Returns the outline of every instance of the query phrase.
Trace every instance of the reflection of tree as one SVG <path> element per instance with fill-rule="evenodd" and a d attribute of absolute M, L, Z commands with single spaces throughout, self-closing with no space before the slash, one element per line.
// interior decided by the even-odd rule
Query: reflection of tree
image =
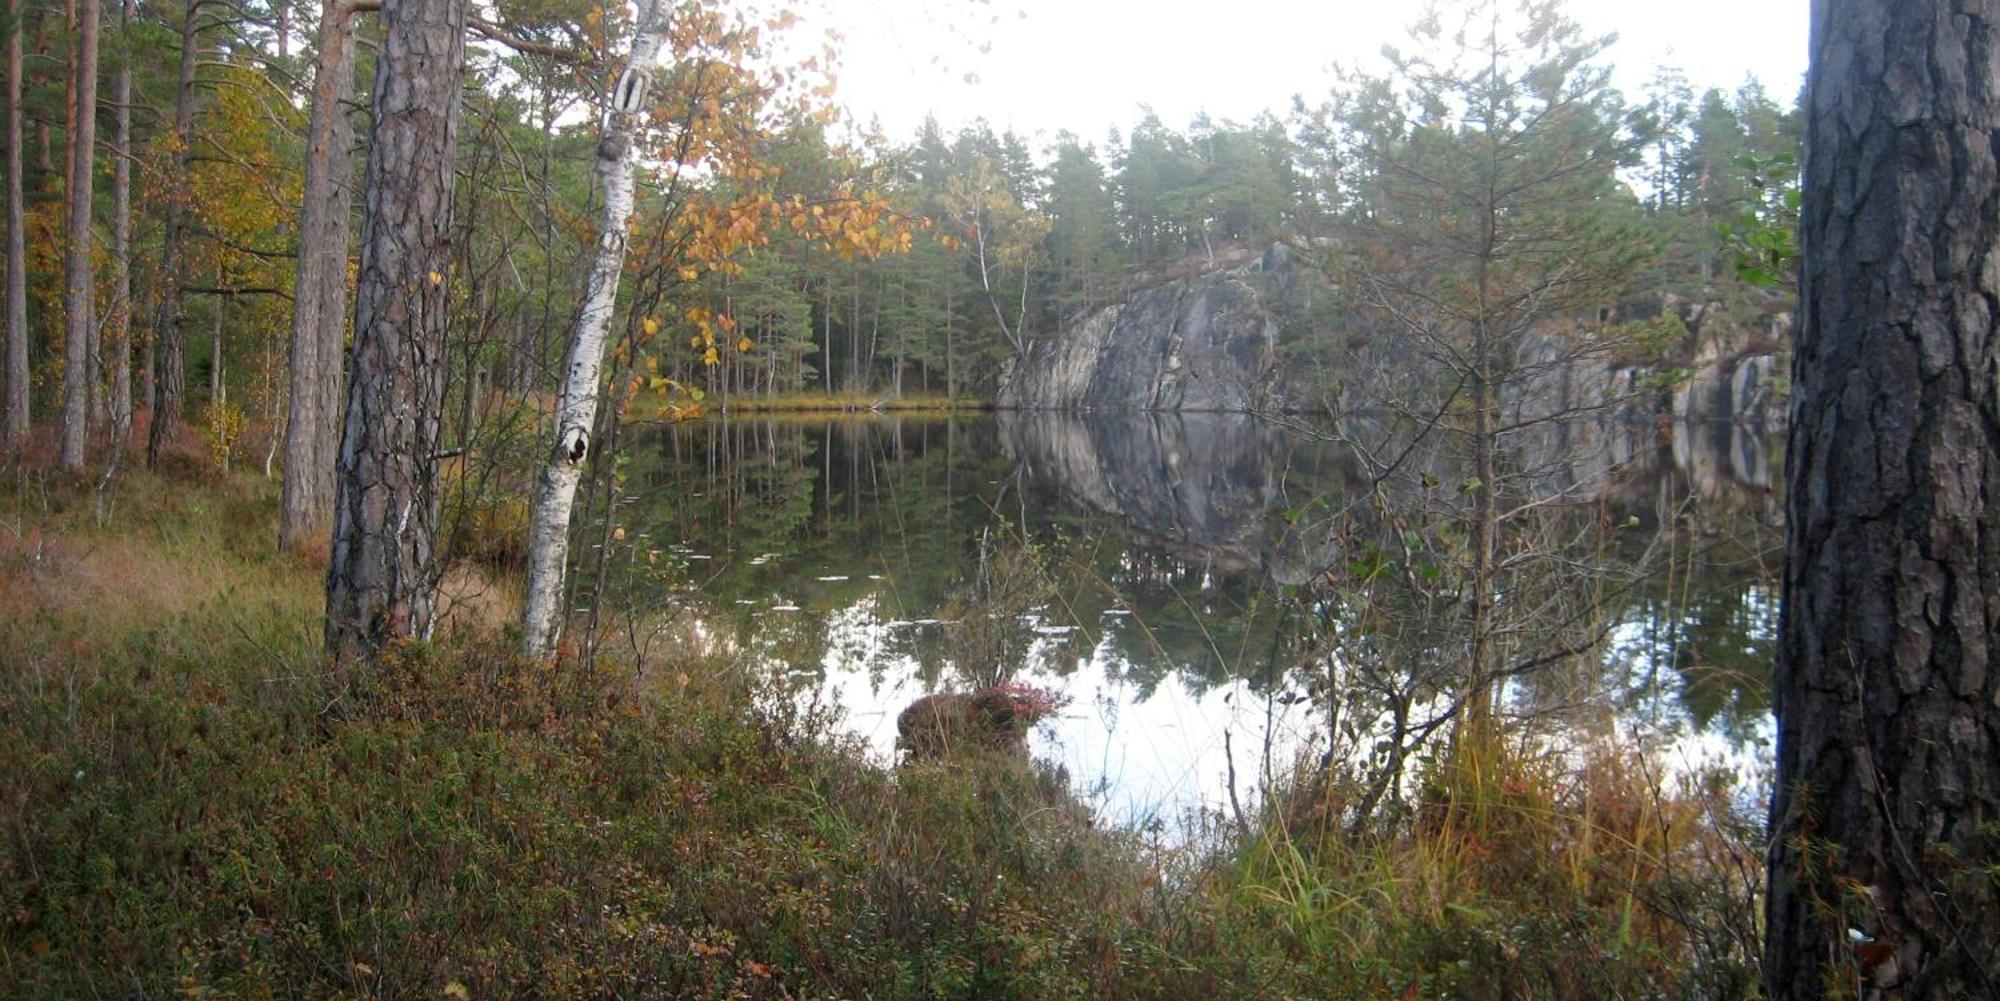
<path fill-rule="evenodd" d="M 629 495 L 624 545 L 631 550 L 615 599 L 628 610 L 698 597 L 730 624 L 741 649 L 758 659 L 800 671 L 819 671 L 826 649 L 829 616 L 867 601 L 882 619 L 936 618 L 987 514 L 990 481 L 1000 477 L 989 440 L 982 448 L 960 424 L 941 422 L 851 420 L 838 422 L 759 420 L 699 422 L 666 427 L 657 436 L 656 447 L 634 450 L 625 488 Z M 916 645 L 903 636 L 886 653 L 916 654 Z"/>
<path fill-rule="evenodd" d="M 1311 690 L 1346 743 L 1374 754 L 1383 718 L 1412 742 L 1463 682 L 1463 580 L 1449 518 L 1421 521 L 1426 501 L 1443 510 L 1454 497 L 1450 455 L 1418 453 L 1370 506 L 1352 460 L 1323 442 L 1266 429 L 1251 437 L 1196 421 L 1075 421 L 1005 441 L 1036 477 L 1003 454 L 994 423 L 859 419 L 836 422 L 751 421 L 669 427 L 629 462 L 618 601 L 628 608 L 693 608 L 742 660 L 816 679 L 829 661 L 882 679 L 914 670 L 927 687 L 971 687 L 1022 674 L 1064 674 L 1094 655 L 1141 700 L 1167 682 L 1198 691 L 1244 678 L 1276 697 Z M 1732 732 L 1746 733 L 1761 719 L 1763 669 L 1754 645 L 1756 535 L 1737 543 L 1729 529 L 1768 503 L 1761 489 L 1686 504 L 1696 486 L 1663 465 L 1613 483 L 1594 501 L 1526 511 L 1517 517 L 1522 544 L 1575 559 L 1526 561 L 1504 578 L 1504 624 L 1520 649 L 1586 633 L 1580 611 L 1595 602 L 1616 622 L 1650 624 L 1648 657 L 1589 656 L 1508 682 L 1508 702 L 1518 710 L 1592 706 L 1677 712 L 1682 691 L 1698 722 L 1721 717 Z M 1677 567 L 1671 577 L 1628 587 L 1629 569 L 1662 526 L 1673 530 Z M 1595 590 L 1580 595 L 1572 578 L 1581 562 L 1604 571 Z M 1214 449 L 1230 449 L 1227 463 L 1200 465 Z M 1298 583 L 1310 566 L 1331 569 Z"/>
<path fill-rule="evenodd" d="M 1113 647 L 1127 667 L 1125 678 L 1145 697 L 1171 674 L 1191 689 L 1198 692 L 1242 676 L 1262 681 L 1280 620 L 1277 599 L 1253 575 L 1217 573 L 1211 567 L 1176 554 L 1126 545 L 1116 547 L 1116 560 L 1098 568 L 1103 580 L 1134 613 L 1113 634 Z"/>
<path fill-rule="evenodd" d="M 971 687 L 992 686 L 1011 679 L 1027 668 L 1039 637 L 1034 627 L 1054 601 L 1054 586 L 1033 549 L 1017 538 L 1008 537 L 1004 526 L 980 532 L 977 556 L 969 571 L 954 583 L 943 606 L 943 615 L 951 621 L 944 631 L 944 648 L 962 680 Z"/>
<path fill-rule="evenodd" d="M 1602 669 L 1619 709 L 1657 713 L 1664 704 L 1683 710 L 1698 728 L 1716 726 L 1737 741 L 1751 740 L 1770 710 L 1769 685 L 1776 630 L 1774 531 L 1711 536 L 1698 517 L 1687 517 L 1680 533 L 1686 551 L 1674 554 L 1664 571 L 1643 583 L 1621 616 L 1628 635 L 1608 649 Z"/>
<path fill-rule="evenodd" d="M 1771 566 L 1758 560 L 1773 538 L 1756 517 L 1768 488 L 1753 482 L 1733 492 L 1689 482 L 1660 463 L 1643 462 L 1606 474 L 1594 496 L 1578 496 L 1563 486 L 1546 495 L 1503 493 L 1506 531 L 1498 548 L 1488 643 L 1497 656 L 1495 709 L 1541 733 L 1604 723 L 1611 714 L 1655 724 L 1687 713 L 1703 728 L 1718 719 L 1738 741 L 1753 738 L 1766 704 L 1771 609 L 1758 601 Z M 1472 635 L 1466 595 L 1477 579 L 1465 557 L 1468 537 L 1452 514 L 1465 465 L 1451 450 L 1416 445 L 1362 504 L 1346 504 L 1324 524 L 1342 555 L 1306 593 L 1317 624 L 1308 658 L 1335 743 L 1331 758 L 1350 770 L 1362 793 L 1348 804 L 1354 823 L 1397 801 L 1405 768 L 1434 736 L 1447 734 L 1477 688 L 1466 672 Z M 1516 457 L 1502 452 L 1499 468 Z"/>

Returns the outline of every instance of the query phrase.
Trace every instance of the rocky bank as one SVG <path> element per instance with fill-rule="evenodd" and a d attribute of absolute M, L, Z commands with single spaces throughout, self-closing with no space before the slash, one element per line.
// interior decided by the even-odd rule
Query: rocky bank
<path fill-rule="evenodd" d="M 1329 329 L 1343 324 L 1309 312 L 1316 276 L 1283 244 L 1261 250 L 1236 248 L 1140 279 L 1123 299 L 1083 315 L 1058 334 L 1039 338 L 1003 378 L 997 402 L 1003 410 L 1092 411 L 1254 412 L 1364 410 L 1392 398 L 1422 367 L 1405 338 L 1366 329 Z M 1692 332 L 1690 349 L 1671 366 L 1684 369 L 1671 394 L 1647 393 L 1648 376 L 1663 372 L 1555 349 L 1555 338 L 1530 335 L 1523 344 L 1522 377 L 1502 391 L 1514 418 L 1590 408 L 1606 401 L 1623 401 L 1598 418 L 1646 424 L 1668 413 L 1676 423 L 1739 421 L 1758 433 L 1782 432 L 1785 419 L 1785 364 L 1777 349 L 1790 316 L 1776 311 L 1749 325 L 1714 322 L 1720 304 L 1668 299 L 1620 310 L 1641 315 L 1675 311 Z"/>

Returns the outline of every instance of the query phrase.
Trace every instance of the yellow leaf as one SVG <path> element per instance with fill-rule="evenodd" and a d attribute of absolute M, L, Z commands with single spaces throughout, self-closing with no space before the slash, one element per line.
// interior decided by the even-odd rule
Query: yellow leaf
<path fill-rule="evenodd" d="M 695 280 L 699 277 L 699 273 L 697 269 L 690 267 L 685 267 L 679 270 L 680 277 L 684 280 L 689 281 Z"/>
<path fill-rule="evenodd" d="M 435 270 L 428 271 L 428 278 L 432 285 L 436 286 L 442 284 L 443 278 L 442 274 Z"/>
<path fill-rule="evenodd" d="M 470 991 L 460 982 L 454 979 L 443 988 L 443 996 L 454 1001 L 469 1001 Z"/>
<path fill-rule="evenodd" d="M 753 342 L 747 337 L 739 339 L 736 346 L 740 353 L 748 353 L 754 346 Z"/>
<path fill-rule="evenodd" d="M 652 317 L 648 317 L 643 320 L 642 325 L 644 332 L 648 335 L 653 335 L 658 333 L 661 328 L 661 322 L 656 318 Z"/>

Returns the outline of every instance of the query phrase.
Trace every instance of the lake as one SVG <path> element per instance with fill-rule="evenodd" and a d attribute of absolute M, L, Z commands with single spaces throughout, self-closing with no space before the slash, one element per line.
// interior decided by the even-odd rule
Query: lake
<path fill-rule="evenodd" d="M 897 713 L 923 693 L 1021 679 L 1064 693 L 1071 704 L 1031 738 L 1035 755 L 1060 764 L 1079 793 L 1112 822 L 1171 827 L 1200 812 L 1253 801 L 1261 785 L 1325 750 L 1337 724 L 1330 658 L 1311 653 L 1313 638 L 1340 634 L 1330 567 L 1345 575 L 1363 559 L 1326 512 L 1352 510 L 1374 475 L 1356 433 L 1221 414 L 1005 414 L 946 417 L 712 419 L 651 429 L 625 449 L 618 525 L 607 578 L 619 607 L 646 610 L 619 641 L 734 664 L 812 704 L 836 707 L 845 727 L 885 762 L 893 759 Z M 1771 442 L 1741 429 L 1722 427 L 1624 430 L 1587 450 L 1568 439 L 1554 443 L 1561 474 L 1607 562 L 1643 550 L 1654 572 L 1609 592 L 1605 637 L 1563 673 L 1510 680 L 1503 702 L 1646 741 L 1687 771 L 1718 764 L 1755 780 L 1769 768 L 1768 670 L 1775 637 L 1779 498 Z"/>

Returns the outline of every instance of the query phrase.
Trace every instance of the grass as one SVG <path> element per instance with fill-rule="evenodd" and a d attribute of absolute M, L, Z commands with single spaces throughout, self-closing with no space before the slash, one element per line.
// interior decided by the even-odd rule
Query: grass
<path fill-rule="evenodd" d="M 1205 846 L 1168 850 L 1096 825 L 1042 768 L 1003 753 L 883 770 L 833 725 L 734 672 L 687 667 L 684 683 L 644 688 L 619 667 L 552 669 L 516 660 L 504 630 L 506 595 L 465 602 L 439 642 L 398 648 L 355 677 L 333 678 L 318 658 L 321 566 L 274 550 L 276 487 L 253 477 L 196 470 L 121 478 L 98 519 L 88 485 L 17 464 L 0 494 L 0 775 L 0 996 L 916 998 L 1195 997 L 1730 997 L 1752 992 L 1742 867 L 1758 850 L 1731 822 L 1722 791 L 1664 787 L 1635 752 L 1602 746 L 1580 764 L 1535 753 L 1497 733 L 1462 741 L 1427 772 L 1413 817 L 1356 835 L 1337 819 L 1338 778 L 1302 782 L 1245 832 Z"/>

